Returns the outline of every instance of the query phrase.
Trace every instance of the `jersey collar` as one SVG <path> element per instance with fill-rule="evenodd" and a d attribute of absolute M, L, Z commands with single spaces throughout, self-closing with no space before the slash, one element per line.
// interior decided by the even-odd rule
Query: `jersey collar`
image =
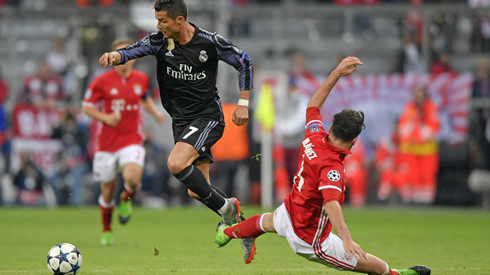
<path fill-rule="evenodd" d="M 347 149 L 342 149 L 338 147 L 334 146 L 329 143 L 328 142 L 327 138 L 328 140 L 329 134 L 327 133 L 325 133 L 326 135 L 325 139 L 323 139 L 324 144 L 332 151 L 333 151 L 340 154 L 345 155 L 352 154 L 351 150 Z"/>

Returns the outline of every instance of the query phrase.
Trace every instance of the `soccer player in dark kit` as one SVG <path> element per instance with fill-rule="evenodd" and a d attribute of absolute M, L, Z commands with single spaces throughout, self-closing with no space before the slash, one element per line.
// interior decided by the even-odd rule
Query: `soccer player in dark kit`
<path fill-rule="evenodd" d="M 202 29 L 187 21 L 187 8 L 184 0 L 157 0 L 154 5 L 158 31 L 150 34 L 137 42 L 122 49 L 104 53 L 99 61 L 102 66 L 123 64 L 131 60 L 153 54 L 157 60 L 157 74 L 162 104 L 171 117 L 175 144 L 169 156 L 167 164 L 170 172 L 186 186 L 190 195 L 224 218 L 225 222 L 230 225 L 241 221 L 239 201 L 234 198 L 228 198 L 226 194 L 210 184 L 209 173 L 210 164 L 213 160 L 210 149 L 222 136 L 225 125 L 216 83 L 218 66 L 218 61 L 221 60 L 234 67 L 239 73 L 240 98 L 232 120 L 238 126 L 244 126 L 248 120 L 248 101 L 253 79 L 253 69 L 251 60 L 246 53 L 237 48 L 232 42 L 218 34 Z M 255 253 L 255 237 L 242 240 L 245 263 L 250 263 Z"/>

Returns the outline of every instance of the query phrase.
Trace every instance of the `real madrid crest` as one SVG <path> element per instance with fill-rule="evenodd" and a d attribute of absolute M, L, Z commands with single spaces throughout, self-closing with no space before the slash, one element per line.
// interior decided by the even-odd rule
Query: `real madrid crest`
<path fill-rule="evenodd" d="M 209 59 L 208 58 L 207 54 L 205 50 L 203 50 L 200 52 L 199 59 L 200 61 L 204 63 L 205 62 Z"/>

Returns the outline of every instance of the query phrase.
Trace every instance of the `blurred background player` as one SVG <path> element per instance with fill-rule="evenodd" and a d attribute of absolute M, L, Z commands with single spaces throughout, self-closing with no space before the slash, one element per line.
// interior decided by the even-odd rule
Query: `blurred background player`
<path fill-rule="evenodd" d="M 160 123 L 164 123 L 164 116 L 156 108 L 152 99 L 147 94 L 149 83 L 148 77 L 143 73 L 132 69 L 135 61 L 131 61 L 103 74 L 94 79 L 86 91 L 82 109 L 85 114 L 103 123 L 102 129 L 98 137 L 98 148 L 93 161 L 93 180 L 101 182 L 101 194 L 98 200 L 102 216 L 103 232 L 101 241 L 102 245 L 114 245 L 115 242 L 111 227 L 113 209 L 115 205 L 115 198 L 117 189 L 116 178 L 118 167 L 122 167 L 122 174 L 124 181 L 124 190 L 120 195 L 120 201 L 118 209 L 119 220 L 121 224 L 127 223 L 131 217 L 132 209 L 131 201 L 140 187 L 145 155 L 145 151 L 142 144 L 144 139 L 140 111 L 140 105 Z M 113 41 L 112 48 L 114 50 L 130 45 L 132 41 L 127 39 Z M 103 102 L 102 111 L 96 108 L 98 102 Z"/>
<path fill-rule="evenodd" d="M 153 54 L 157 58 L 158 78 L 162 104 L 171 117 L 175 144 L 166 163 L 170 172 L 187 187 L 189 195 L 198 200 L 223 218 L 230 225 L 239 221 L 239 202 L 235 199 L 229 199 L 225 193 L 210 184 L 209 168 L 213 160 L 210 149 L 222 136 L 224 129 L 224 121 L 220 98 L 216 86 L 218 67 L 218 61 L 221 60 L 234 67 L 238 72 L 240 95 L 232 120 L 235 125 L 244 126 L 248 120 L 248 108 L 250 91 L 253 84 L 253 68 L 251 60 L 246 53 L 236 47 L 232 42 L 218 34 L 202 29 L 187 21 L 187 6 L 183 0 L 157 0 L 154 5 L 158 31 L 149 34 L 136 43 L 125 48 L 103 54 L 99 61 L 102 66 L 124 64 L 131 60 Z M 245 262 L 249 262 L 254 255 L 255 239 L 242 241 Z"/>
<path fill-rule="evenodd" d="M 388 275 L 429 275 L 431 270 L 423 266 L 417 266 L 403 270 L 390 270 L 387 263 L 373 255 L 365 253 L 358 244 L 353 241 L 344 219 L 341 206 L 345 196 L 345 175 L 343 161 L 346 156 L 351 153 L 350 149 L 355 145 L 358 136 L 365 126 L 363 112 L 346 109 L 334 115 L 333 123 L 326 134 L 320 113 L 320 109 L 334 86 L 340 77 L 350 74 L 356 70 L 356 65 L 363 65 L 357 57 L 346 57 L 330 75 L 313 96 L 308 104 L 305 137 L 302 142 L 301 155 L 301 166 L 294 179 L 294 186 L 282 205 L 277 208 L 274 213 L 266 213 L 253 216 L 245 221 L 231 227 L 225 224 L 219 226 L 215 241 L 219 247 L 226 245 L 232 238 L 244 238 L 257 237 L 267 232 L 274 232 L 287 239 L 292 249 L 299 255 L 309 260 L 340 270 L 352 271 L 371 274 Z M 332 226 L 338 235 L 331 233 Z"/>

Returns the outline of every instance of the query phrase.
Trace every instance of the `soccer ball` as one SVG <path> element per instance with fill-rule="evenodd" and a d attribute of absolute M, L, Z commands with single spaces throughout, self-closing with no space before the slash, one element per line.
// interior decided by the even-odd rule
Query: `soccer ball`
<path fill-rule="evenodd" d="M 51 248 L 47 256 L 47 266 L 50 271 L 54 274 L 60 275 L 67 274 L 76 274 L 80 269 L 82 265 L 82 256 L 80 252 L 74 245 L 67 243 L 60 243 Z"/>

